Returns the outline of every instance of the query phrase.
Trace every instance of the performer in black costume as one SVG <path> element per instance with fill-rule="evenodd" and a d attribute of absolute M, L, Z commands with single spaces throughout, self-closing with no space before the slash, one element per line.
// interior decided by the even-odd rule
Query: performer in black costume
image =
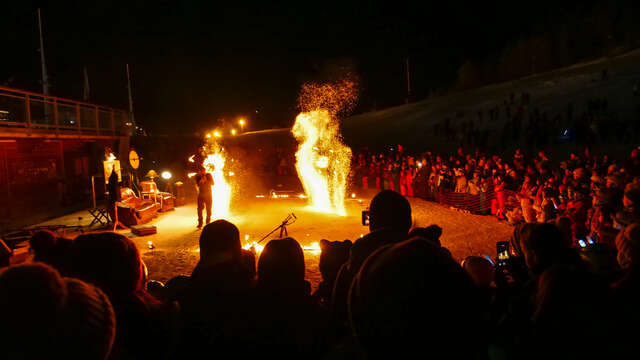
<path fill-rule="evenodd" d="M 212 186 L 215 185 L 211 174 L 206 172 L 204 167 L 200 166 L 198 169 L 198 173 L 195 177 L 198 194 L 197 200 L 198 222 L 198 228 L 201 228 L 203 225 L 203 219 L 202 212 L 206 207 L 206 224 L 210 224 L 212 209 Z"/>

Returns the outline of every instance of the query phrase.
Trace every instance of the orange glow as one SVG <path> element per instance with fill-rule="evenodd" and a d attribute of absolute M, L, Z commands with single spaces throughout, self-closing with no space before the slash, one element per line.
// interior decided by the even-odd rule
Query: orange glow
<path fill-rule="evenodd" d="M 245 244 L 243 247 L 244 250 L 251 250 L 252 246 L 255 250 L 256 254 L 260 254 L 263 251 L 264 247 L 263 245 L 256 243 L 258 242 L 253 241 L 253 242 Z"/>
<path fill-rule="evenodd" d="M 193 163 L 195 162 L 194 157 L 195 159 L 195 155 L 193 155 L 189 157 L 188 161 L 192 163 Z"/>
<path fill-rule="evenodd" d="M 318 242 L 313 242 L 311 245 L 307 246 L 302 246 L 303 251 L 307 251 L 315 253 L 321 253 L 321 249 Z"/>
<path fill-rule="evenodd" d="M 197 174 L 193 172 L 189 173 L 188 174 L 188 178 L 191 178 L 195 176 Z"/>
<path fill-rule="evenodd" d="M 346 215 L 344 204 L 347 178 L 350 171 L 351 149 L 342 143 L 339 128 L 338 117 L 350 112 L 355 106 L 358 95 L 358 89 L 357 82 L 350 76 L 345 80 L 323 83 L 307 83 L 303 85 L 298 98 L 298 105 L 302 112 L 296 118 L 292 132 L 299 144 L 296 154 L 296 168 L 312 209 L 323 212 Z"/>
<path fill-rule="evenodd" d="M 339 137 L 339 129 L 338 122 L 324 109 L 299 114 L 292 129 L 293 134 L 300 144 L 296 153 L 296 168 L 306 194 L 309 198 L 311 208 L 317 211 L 346 215 L 344 202 L 347 178 L 350 170 L 351 149 L 342 143 Z"/>
<path fill-rule="evenodd" d="M 214 131 L 213 134 L 214 137 L 219 138 L 221 137 L 221 133 L 218 131 Z M 209 137 L 210 139 L 210 136 Z"/>
<path fill-rule="evenodd" d="M 207 155 L 203 163 L 206 172 L 212 175 L 214 182 L 212 189 L 213 204 L 212 209 L 213 220 L 220 219 L 228 219 L 230 215 L 229 209 L 230 205 L 232 188 L 225 176 L 224 168 L 225 164 L 225 156 L 224 149 L 214 140 L 209 140 L 205 148 Z"/>
<path fill-rule="evenodd" d="M 232 135 L 236 135 L 236 131 L 237 133 L 236 129 L 232 129 L 231 132 Z"/>

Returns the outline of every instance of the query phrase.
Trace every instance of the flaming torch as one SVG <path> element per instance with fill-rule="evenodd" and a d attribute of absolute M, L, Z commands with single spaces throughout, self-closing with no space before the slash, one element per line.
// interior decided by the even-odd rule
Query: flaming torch
<path fill-rule="evenodd" d="M 300 106 L 305 112 L 299 114 L 291 131 L 300 144 L 296 153 L 296 169 L 309 201 L 311 208 L 317 211 L 346 215 L 344 200 L 348 176 L 350 171 L 351 149 L 341 142 L 337 114 L 352 106 L 357 96 L 355 83 L 351 81 L 319 85 L 311 84 L 304 84 L 299 100 Z"/>

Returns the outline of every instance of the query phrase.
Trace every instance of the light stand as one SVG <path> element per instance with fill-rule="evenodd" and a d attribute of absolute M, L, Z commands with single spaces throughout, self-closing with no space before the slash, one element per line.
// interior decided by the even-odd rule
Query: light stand
<path fill-rule="evenodd" d="M 280 229 L 280 238 L 283 238 L 283 235 L 288 237 L 288 233 L 286 227 L 287 226 L 293 224 L 297 219 L 297 218 L 294 213 L 291 213 L 287 215 L 287 216 L 278 227 L 277 227 L 269 233 L 256 243 L 257 244 L 261 243 L 263 241 L 272 234 L 279 229 Z"/>

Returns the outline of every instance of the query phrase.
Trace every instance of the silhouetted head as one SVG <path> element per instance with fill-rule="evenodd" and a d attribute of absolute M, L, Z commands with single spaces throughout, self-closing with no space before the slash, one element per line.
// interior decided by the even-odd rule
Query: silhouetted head
<path fill-rule="evenodd" d="M 535 274 L 541 274 L 545 269 L 554 264 L 562 261 L 567 254 L 567 250 L 569 247 L 564 234 L 556 225 L 548 223 L 536 224 L 532 230 L 530 236 L 520 238 L 521 248 L 528 268 Z"/>
<path fill-rule="evenodd" d="M 33 234 L 29 241 L 30 248 L 31 248 L 35 255 L 36 261 L 41 261 L 36 259 L 43 257 L 46 257 L 51 254 L 56 244 L 57 237 L 52 231 L 46 230 L 40 230 Z"/>
<path fill-rule="evenodd" d="M 62 325 L 59 329 L 59 335 L 63 338 L 60 342 L 62 352 L 66 358 L 99 359 L 107 359 L 110 352 L 116 335 L 116 320 L 114 310 L 107 295 L 98 288 L 74 278 L 65 278 L 67 294 L 66 303 L 61 313 Z"/>
<path fill-rule="evenodd" d="M 319 267 L 323 281 L 332 284 L 335 280 L 340 268 L 348 259 L 352 243 L 350 240 L 340 241 L 330 241 L 323 239 L 320 242 L 321 251 L 319 262 Z"/>
<path fill-rule="evenodd" d="M 414 228 L 409 232 L 409 237 L 421 237 L 429 241 L 433 242 L 439 246 L 441 246 L 440 237 L 443 231 L 442 228 L 437 225 L 431 225 L 425 228 L 420 227 Z"/>
<path fill-rule="evenodd" d="M 412 225 L 411 207 L 407 199 L 395 191 L 389 190 L 383 190 L 372 199 L 370 206 L 370 230 L 374 231 L 382 229 L 389 229 L 402 232 L 408 232 Z"/>
<path fill-rule="evenodd" d="M 354 334 L 369 358 L 386 358 L 393 354 L 402 357 L 419 352 L 434 358 L 475 358 L 474 353 L 481 338 L 476 332 L 480 319 L 478 294 L 471 279 L 446 250 L 420 238 L 413 238 L 406 241 L 384 247 L 373 253 L 362 266 L 352 285 L 348 302 L 349 318 Z"/>
<path fill-rule="evenodd" d="M 82 234 L 75 239 L 71 248 L 72 255 L 71 266 L 71 272 L 73 276 L 97 286 L 109 295 L 112 301 L 133 296 L 138 292 L 144 290 L 144 266 L 137 247 L 134 242 L 125 236 L 112 232 Z"/>
<path fill-rule="evenodd" d="M 475 284 L 480 287 L 483 288 L 489 287 L 494 280 L 495 274 L 495 270 L 493 264 L 485 258 L 476 256 L 469 256 L 462 262 L 462 266 L 464 269 L 470 276 Z"/>
<path fill-rule="evenodd" d="M 241 260 L 241 245 L 238 228 L 233 224 L 225 220 L 217 220 L 204 227 L 200 236 L 199 244 L 200 248 L 200 263 L 212 264 L 230 260 Z"/>
<path fill-rule="evenodd" d="M 100 289 L 76 279 L 62 278 L 54 268 L 42 263 L 14 266 L 0 274 L 0 345 L 5 359 L 34 359 L 59 358 L 104 359 L 108 357 L 115 337 L 115 315 L 109 299 Z"/>
<path fill-rule="evenodd" d="M 304 257 L 302 249 L 296 240 L 290 237 L 282 239 L 272 240 L 266 245 L 261 254 L 258 261 L 258 284 L 271 287 L 295 287 L 304 282 L 305 272 L 305 268 Z"/>

